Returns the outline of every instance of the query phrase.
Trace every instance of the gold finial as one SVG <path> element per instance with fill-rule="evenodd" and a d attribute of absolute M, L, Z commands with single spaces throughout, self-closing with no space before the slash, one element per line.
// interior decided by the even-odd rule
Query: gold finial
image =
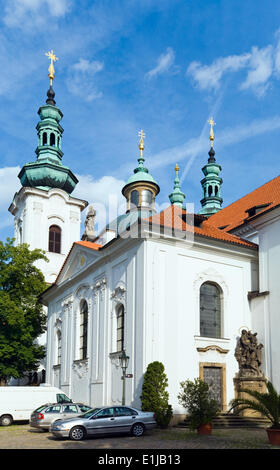
<path fill-rule="evenodd" d="M 50 51 L 44 54 L 51 60 L 51 61 L 50 65 L 48 69 L 49 73 L 48 76 L 50 80 L 50 85 L 52 86 L 53 81 L 55 73 L 54 67 L 52 63 L 60 59 L 57 58 L 59 57 L 56 57 L 52 49 L 51 51 Z"/>
<path fill-rule="evenodd" d="M 216 125 L 216 124 L 213 119 L 213 117 L 211 117 L 208 121 L 208 122 L 210 125 L 210 136 L 209 138 L 211 143 L 211 147 L 213 148 L 214 134 L 213 130 L 213 126 Z"/>
<path fill-rule="evenodd" d="M 179 167 L 177 163 L 176 164 L 175 168 L 176 176 L 177 177 L 178 177 Z"/>
<path fill-rule="evenodd" d="M 143 156 L 144 144 L 144 140 L 143 140 L 146 136 L 142 129 L 140 129 L 142 130 L 138 132 L 138 136 L 140 137 L 139 147 L 140 153 L 141 158 Z"/>

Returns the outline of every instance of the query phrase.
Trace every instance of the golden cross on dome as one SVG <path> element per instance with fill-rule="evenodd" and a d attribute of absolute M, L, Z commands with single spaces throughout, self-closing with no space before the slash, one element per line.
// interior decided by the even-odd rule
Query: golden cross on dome
<path fill-rule="evenodd" d="M 49 73 L 48 76 L 50 80 L 50 84 L 52 87 L 52 83 L 54 78 L 55 72 L 54 68 L 53 63 L 54 62 L 60 59 L 54 54 L 53 50 L 52 50 L 44 54 L 51 60 L 51 61 L 50 65 L 48 69 Z"/>
<path fill-rule="evenodd" d="M 177 177 L 178 177 L 179 167 L 177 163 L 176 164 L 175 168 L 176 176 Z"/>
<path fill-rule="evenodd" d="M 142 157 L 144 148 L 144 140 L 143 140 L 146 136 L 143 130 L 141 129 L 142 130 L 138 132 L 138 136 L 140 137 L 139 148 L 141 157 Z"/>
<path fill-rule="evenodd" d="M 216 124 L 213 119 L 213 117 L 211 117 L 208 121 L 208 122 L 210 125 L 210 136 L 209 138 L 211 143 L 211 147 L 213 147 L 214 135 L 213 126 L 216 125 Z"/>

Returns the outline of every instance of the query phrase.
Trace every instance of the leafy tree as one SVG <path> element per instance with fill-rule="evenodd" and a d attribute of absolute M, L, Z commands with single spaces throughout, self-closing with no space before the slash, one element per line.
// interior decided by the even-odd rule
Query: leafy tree
<path fill-rule="evenodd" d="M 141 399 L 142 403 L 142 411 L 153 411 L 158 425 L 161 427 L 167 427 L 171 419 L 173 413 L 172 410 L 172 406 L 168 404 L 169 394 L 166 389 L 168 385 L 168 380 L 164 370 L 164 365 L 160 362 L 156 361 L 149 364 L 144 375 L 144 382 L 143 382 Z"/>
<path fill-rule="evenodd" d="M 206 424 L 211 423 L 212 419 L 216 416 L 219 410 L 219 406 L 218 402 L 210 397 L 208 384 L 199 378 L 195 378 L 194 381 L 188 380 L 180 383 L 181 391 L 178 396 L 179 403 L 188 411 L 189 424 L 191 429 L 197 429 L 202 424 Z"/>
<path fill-rule="evenodd" d="M 38 302 L 38 297 L 46 287 L 43 274 L 33 263 L 39 260 L 49 261 L 40 249 L 30 250 L 27 244 L 13 246 L 13 239 L 8 238 L 6 243 L 0 242 L 0 385 L 5 385 L 10 377 L 19 378 L 23 377 L 24 373 L 38 368 L 40 360 L 45 356 L 44 347 L 36 344 L 35 339 L 46 330 L 46 316 L 43 311 L 43 306 Z"/>

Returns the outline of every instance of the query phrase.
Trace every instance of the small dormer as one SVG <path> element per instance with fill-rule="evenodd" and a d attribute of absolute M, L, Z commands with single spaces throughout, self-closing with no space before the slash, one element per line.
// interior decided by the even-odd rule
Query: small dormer
<path fill-rule="evenodd" d="M 253 217 L 254 216 L 261 212 L 272 203 L 270 202 L 271 203 L 267 203 L 253 206 L 245 211 L 248 215 L 247 218 Z"/>

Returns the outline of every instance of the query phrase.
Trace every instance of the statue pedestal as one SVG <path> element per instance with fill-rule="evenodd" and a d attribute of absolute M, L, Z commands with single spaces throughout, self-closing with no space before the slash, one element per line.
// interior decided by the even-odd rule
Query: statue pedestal
<path fill-rule="evenodd" d="M 241 390 L 246 388 L 252 390 L 259 391 L 257 392 L 263 393 L 267 392 L 266 381 L 265 376 L 242 376 L 238 375 L 233 379 L 235 388 L 235 398 L 244 398 L 252 400 L 255 399 Z M 241 412 L 241 416 L 252 417 L 262 417 L 261 414 L 253 410 L 248 409 Z"/>

